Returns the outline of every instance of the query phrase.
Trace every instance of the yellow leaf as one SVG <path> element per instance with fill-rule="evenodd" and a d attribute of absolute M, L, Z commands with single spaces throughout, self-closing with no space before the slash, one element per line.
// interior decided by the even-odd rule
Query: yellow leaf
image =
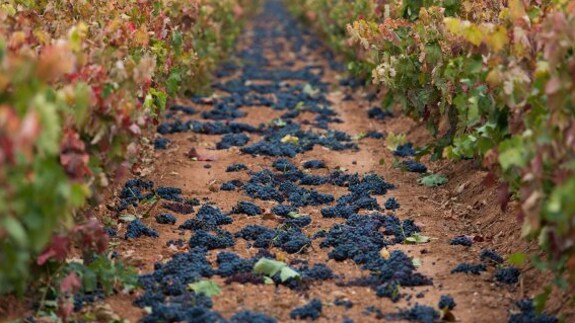
<path fill-rule="evenodd" d="M 50 43 L 51 39 L 50 40 L 50 35 L 42 30 L 43 29 L 38 28 L 33 31 L 33 34 L 36 38 L 39 43 L 43 45 L 47 45 Z"/>
<path fill-rule="evenodd" d="M 538 61 L 536 65 L 535 76 L 537 78 L 543 78 L 548 76 L 549 74 L 549 63 L 545 61 Z"/>
<path fill-rule="evenodd" d="M 299 138 L 295 136 L 289 135 L 285 135 L 281 140 L 282 143 L 291 143 L 295 145 L 297 145 L 299 141 Z"/>
<path fill-rule="evenodd" d="M 464 28 L 463 27 L 460 19 L 450 17 L 446 17 L 445 19 L 444 17 L 444 24 L 448 31 L 456 35 L 461 36 L 463 33 Z"/>
<path fill-rule="evenodd" d="M 509 9 L 509 13 L 512 19 L 515 21 L 515 20 L 524 19 L 529 22 L 529 18 L 528 18 L 522 1 L 520 0 L 509 0 L 508 5 Z"/>
<path fill-rule="evenodd" d="M 289 258 L 287 254 L 283 252 L 279 251 L 278 250 L 275 254 L 276 256 L 276 260 L 283 262 L 289 262 Z"/>
<path fill-rule="evenodd" d="M 469 42 L 476 46 L 479 46 L 482 42 L 485 36 L 482 30 L 476 25 L 471 24 L 465 29 L 464 34 L 464 38 Z"/>
<path fill-rule="evenodd" d="M 16 9 L 13 5 L 8 3 L 9 4 L 2 4 L 0 7 L 0 12 L 4 12 L 5 13 L 9 16 L 13 16 L 17 13 Z"/>
<path fill-rule="evenodd" d="M 381 257 L 382 257 L 386 260 L 390 258 L 390 253 L 387 248 L 383 247 L 380 251 L 380 253 Z"/>
<path fill-rule="evenodd" d="M 506 28 L 502 26 L 498 26 L 495 30 L 488 35 L 485 39 L 486 44 L 494 51 L 497 52 L 501 51 L 505 46 L 509 44 L 509 40 Z"/>
<path fill-rule="evenodd" d="M 149 39 L 148 32 L 145 26 L 143 26 L 134 32 L 133 38 L 134 42 L 142 46 L 148 46 L 149 42 Z"/>
<path fill-rule="evenodd" d="M 493 88 L 498 86 L 501 85 L 502 81 L 502 76 L 500 70 L 496 68 L 496 69 L 491 70 L 488 74 L 486 78 L 486 82 L 487 82 L 489 86 Z"/>

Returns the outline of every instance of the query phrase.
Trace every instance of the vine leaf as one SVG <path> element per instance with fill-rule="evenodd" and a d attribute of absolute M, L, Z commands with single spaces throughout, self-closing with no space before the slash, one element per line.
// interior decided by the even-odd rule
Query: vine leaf
<path fill-rule="evenodd" d="M 221 294 L 221 290 L 219 286 L 214 282 L 210 280 L 204 280 L 194 283 L 192 283 L 188 285 L 189 289 L 193 290 L 196 294 L 200 294 L 204 295 L 208 297 L 216 296 Z"/>
<path fill-rule="evenodd" d="M 54 258 L 59 261 L 64 261 L 68 253 L 69 247 L 69 237 L 60 235 L 54 235 L 52 240 L 48 247 L 37 257 L 37 264 L 41 266 L 51 259 Z"/>
<path fill-rule="evenodd" d="M 448 182 L 448 178 L 444 176 L 439 174 L 432 174 L 423 177 L 417 180 L 418 183 L 427 187 L 437 187 L 443 185 Z"/>

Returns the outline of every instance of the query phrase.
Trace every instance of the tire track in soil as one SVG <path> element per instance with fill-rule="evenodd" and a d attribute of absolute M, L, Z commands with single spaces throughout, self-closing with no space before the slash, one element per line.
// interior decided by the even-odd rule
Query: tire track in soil
<path fill-rule="evenodd" d="M 460 234 L 457 224 L 445 224 L 440 201 L 431 201 L 432 190 L 416 185 L 418 174 L 401 171 L 391 167 L 395 156 L 384 147 L 383 139 L 367 138 L 352 141 L 349 137 L 374 131 L 402 133 L 416 126 L 403 116 L 377 121 L 367 118 L 367 110 L 373 105 L 365 88 L 340 85 L 342 75 L 332 54 L 310 33 L 297 27 L 295 22 L 276 1 L 269 1 L 264 10 L 248 27 L 238 42 L 237 60 L 240 64 L 223 64 L 214 83 L 215 97 L 180 101 L 180 106 L 193 107 L 195 113 L 189 114 L 178 108 L 168 111 L 164 124 L 158 128 L 169 141 L 166 150 L 157 150 L 153 173 L 145 177 L 157 187 L 180 187 L 184 199 L 197 198 L 203 206 L 206 202 L 232 217 L 233 223 L 209 227 L 206 220 L 196 222 L 194 230 L 179 230 L 178 226 L 197 215 L 202 206 L 195 206 L 192 214 L 181 214 L 162 207 L 164 203 L 180 203 L 162 199 L 142 222 L 158 232 L 158 238 L 144 237 L 124 241 L 126 226 L 120 226 L 117 251 L 124 256 L 127 252 L 139 265 L 146 290 L 132 297 L 115 295 L 107 301 L 121 316 L 131 320 L 158 321 L 191 320 L 210 322 L 220 317 L 227 319 L 244 310 L 260 312 L 281 322 L 290 321 L 290 311 L 318 298 L 323 304 L 319 321 L 342 321 L 346 318 L 358 322 L 409 318 L 398 314 L 420 304 L 436 308 L 441 295 L 452 295 L 458 305 L 452 313 L 462 322 L 504 322 L 516 296 L 514 289 L 492 283 L 492 268 L 482 276 L 449 273 L 458 262 L 479 262 L 479 249 L 448 245 L 449 240 Z M 333 248 L 320 246 L 325 237 L 313 239 L 297 252 L 268 240 L 268 248 L 255 248 L 253 242 L 236 237 L 234 246 L 207 251 L 205 262 L 193 243 L 188 245 L 189 238 L 202 230 L 211 234 L 237 233 L 248 225 L 260 225 L 272 230 L 289 231 L 288 240 L 302 234 L 309 238 L 322 230 L 354 233 L 347 247 L 353 246 L 343 262 L 329 258 Z M 333 273 L 333 277 L 325 280 L 307 278 L 301 283 L 268 285 L 234 282 L 230 284 L 218 272 L 217 255 L 222 251 L 232 252 L 247 260 L 232 271 L 248 271 L 256 258 L 265 255 L 279 259 L 304 272 L 303 265 L 325 264 Z M 221 185 L 232 180 L 266 184 L 286 199 L 295 194 L 285 205 L 301 203 L 301 194 L 309 195 L 311 191 L 332 195 L 336 200 L 357 188 L 357 196 L 350 196 L 350 207 L 355 215 L 346 221 L 356 227 L 342 226 L 347 219 L 322 217 L 321 209 L 336 206 L 336 202 L 298 207 L 299 213 L 311 215 L 311 224 L 290 231 L 285 224 L 286 219 L 270 212 L 279 202 L 246 196 L 246 187 L 230 191 L 220 190 Z M 424 235 L 433 238 L 431 242 L 419 245 L 393 244 L 394 239 L 403 240 L 402 236 L 390 234 L 396 219 L 403 221 L 412 219 Z M 241 149 L 251 149 L 260 142 L 270 143 L 269 150 L 281 148 L 287 156 L 295 149 L 306 149 L 286 159 L 298 168 L 292 172 L 275 170 L 272 165 L 281 157 L 266 155 L 265 149 L 253 154 L 243 153 Z M 211 279 L 219 284 L 223 294 L 213 297 L 212 302 L 187 291 L 186 284 L 200 279 Z M 346 185 L 298 185 L 304 176 L 311 181 L 327 181 L 340 168 L 346 168 L 341 174 L 360 176 Z M 396 302 L 376 295 L 376 288 L 398 280 L 418 286 L 399 288 L 401 298 Z M 249 201 L 258 205 L 263 211 L 261 215 L 230 214 L 239 201 Z M 249 138 L 247 145 L 220 150 L 214 148 L 224 138 L 243 141 L 238 133 L 245 133 Z M 176 225 L 155 223 L 154 216 L 168 212 L 176 217 Z M 303 163 L 310 160 L 323 160 L 328 168 L 304 170 Z M 186 156 L 192 148 L 216 161 L 195 161 Z M 384 203 L 392 196 L 402 205 L 396 210 L 385 210 Z M 227 167 L 235 163 L 245 164 L 249 170 L 226 172 Z M 288 135 L 300 138 L 297 146 L 280 142 Z M 392 255 L 389 261 L 382 258 L 379 251 L 384 244 Z M 126 209 L 141 214 L 150 208 L 148 204 Z M 386 276 L 387 265 L 397 257 L 398 265 Z M 363 277 L 365 286 L 344 286 Z M 413 269 L 410 258 L 419 258 L 422 267 Z M 382 183 L 396 187 L 376 194 Z M 205 132 L 227 132 L 231 129 L 238 134 L 212 135 Z M 168 246 L 169 240 L 182 240 L 182 246 Z M 354 304 L 351 308 L 335 305 L 343 300 Z M 142 310 L 144 306 L 152 307 L 154 314 L 148 315 Z M 378 210 L 373 210 L 373 199 L 377 200 Z M 254 126 L 233 126 L 233 122 Z M 178 195 L 168 195 L 164 196 L 178 200 Z M 280 118 L 286 123 L 271 123 Z M 433 285 L 425 284 L 427 278 L 433 281 Z M 121 199 L 115 199 L 116 206 L 121 205 Z M 253 316 L 246 321 L 257 322 Z M 233 261 L 228 257 L 223 264 Z"/>

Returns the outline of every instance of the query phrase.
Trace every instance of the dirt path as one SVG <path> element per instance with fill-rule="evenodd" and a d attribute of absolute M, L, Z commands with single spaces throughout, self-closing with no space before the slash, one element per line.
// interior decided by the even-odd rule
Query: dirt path
<path fill-rule="evenodd" d="M 129 320 L 214 322 L 222 317 L 233 322 L 273 322 L 247 311 L 259 312 L 282 323 L 300 315 L 319 315 L 318 321 L 341 322 L 366 322 L 380 320 L 417 320 L 429 323 L 439 318 L 438 304 L 442 295 L 450 295 L 458 305 L 451 312 L 461 322 L 506 322 L 515 301 L 524 295 L 515 284 L 507 285 L 494 282 L 494 264 L 480 259 L 481 250 L 495 247 L 496 240 L 479 236 L 472 246 L 450 245 L 451 239 L 464 234 L 472 235 L 482 231 L 469 219 L 481 214 L 491 216 L 497 213 L 491 195 L 471 191 L 459 197 L 452 191 L 479 180 L 483 174 L 470 170 L 444 188 L 427 188 L 416 183 L 421 174 L 393 167 L 395 161 L 404 162 L 414 157 L 397 157 L 385 147 L 381 133 L 405 133 L 416 145 L 425 138 L 424 131 L 404 117 L 368 118 L 368 110 L 377 105 L 374 96 L 361 87 L 350 87 L 333 56 L 315 37 L 301 30 L 278 3 L 271 1 L 239 40 L 236 61 L 223 65 L 214 84 L 215 96 L 185 101 L 168 112 L 163 124 L 158 127 L 157 148 L 169 141 L 165 149 L 156 149 L 153 172 L 140 180 L 128 182 L 113 203 L 116 210 L 108 215 L 115 218 L 123 214 L 150 214 L 140 221 L 157 232 L 158 237 L 143 236 L 125 240 L 126 230 L 136 235 L 146 232 L 120 224 L 116 241 L 118 253 L 140 267 L 144 289 L 132 297 L 118 296 L 108 300 L 116 312 Z M 263 258 L 281 260 L 300 273 L 302 279 L 282 281 L 278 275 L 269 280 L 252 272 L 253 265 Z M 189 283 L 208 279 L 217 283 L 222 293 L 211 299 L 196 295 L 187 288 Z M 486 271 L 478 275 L 450 272 L 461 262 L 484 265 Z M 423 158 L 422 162 L 432 171 L 450 172 L 460 166 L 443 163 L 432 163 Z M 165 213 L 174 215 L 176 224 L 158 224 L 155 217 Z M 407 244 L 405 239 L 418 234 L 432 239 L 427 243 Z M 162 198 L 145 204 L 152 190 L 147 181 L 153 182 L 153 192 Z M 231 164 L 244 164 L 236 171 L 226 171 Z M 294 314 L 293 310 L 309 303 L 309 307 Z M 422 165 L 411 165 L 414 171 Z"/>

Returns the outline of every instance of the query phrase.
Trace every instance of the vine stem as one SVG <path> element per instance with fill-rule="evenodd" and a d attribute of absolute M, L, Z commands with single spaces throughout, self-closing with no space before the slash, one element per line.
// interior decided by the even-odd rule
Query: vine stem
<path fill-rule="evenodd" d="M 36 313 L 36 316 L 39 316 L 45 305 L 45 301 L 47 296 L 48 291 L 52 282 L 53 277 L 52 276 L 49 272 L 48 274 L 48 279 L 45 290 L 44 291 L 40 300 L 40 303 L 38 309 Z"/>

